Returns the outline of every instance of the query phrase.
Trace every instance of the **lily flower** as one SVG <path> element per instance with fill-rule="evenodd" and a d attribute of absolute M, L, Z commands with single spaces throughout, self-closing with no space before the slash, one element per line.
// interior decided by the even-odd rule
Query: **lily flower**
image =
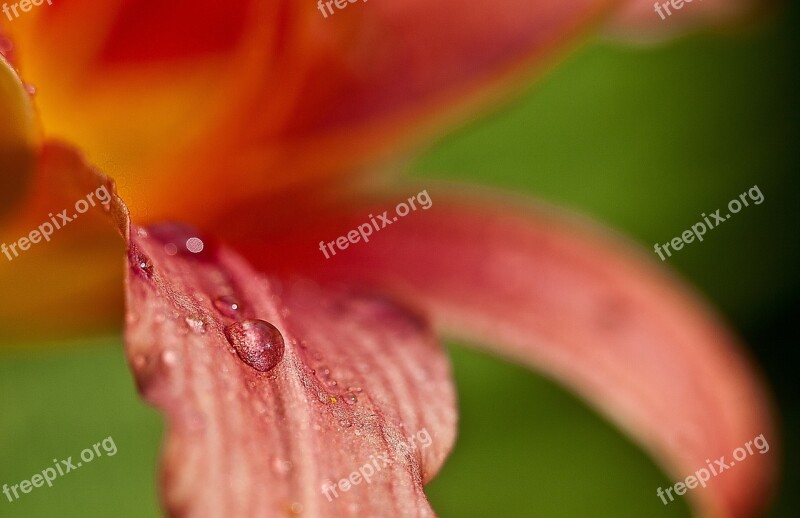
<path fill-rule="evenodd" d="M 433 516 L 423 488 L 440 470 L 456 438 L 455 390 L 440 337 L 456 337 L 547 374 L 579 395 L 649 452 L 670 475 L 681 478 L 761 434 L 773 435 L 773 419 L 763 383 L 735 336 L 691 289 L 619 236 L 592 223 L 533 202 L 442 184 L 418 185 L 396 181 L 396 158 L 477 112 L 497 105 L 591 29 L 635 36 L 641 4 L 606 0 L 438 2 L 414 0 L 353 3 L 325 18 L 313 2 L 247 0 L 226 5 L 206 0 L 159 2 L 78 0 L 39 4 L 0 25 L 0 198 L 0 242 L 19 244 L 0 272 L 4 292 L 0 316 L 6 334 L 19 336 L 79 334 L 120 325 L 124 284 L 126 353 L 142 396 L 164 412 L 169 426 L 161 465 L 163 506 L 171 516 Z M 766 507 L 775 476 L 774 456 L 756 456 L 689 495 L 699 517 L 749 517 Z M 728 5 L 708 0 L 671 27 L 728 18 Z M 415 193 L 420 209 L 397 222 L 385 212 Z M 110 193 L 93 210 L 73 212 L 76 201 L 91 193 Z M 34 242 L 32 231 L 51 221 L 59 232 Z"/>

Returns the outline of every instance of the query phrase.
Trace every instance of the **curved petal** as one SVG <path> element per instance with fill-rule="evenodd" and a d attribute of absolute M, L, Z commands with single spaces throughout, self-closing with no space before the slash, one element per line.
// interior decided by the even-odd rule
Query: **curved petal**
<path fill-rule="evenodd" d="M 298 270 L 322 278 L 364 282 L 388 288 L 424 307 L 441 330 L 460 338 L 484 344 L 496 353 L 525 363 L 560 380 L 617 423 L 658 458 L 669 473 L 678 481 L 706 466 L 706 459 L 730 458 L 733 450 L 763 433 L 771 445 L 777 441 L 765 389 L 737 341 L 707 306 L 677 279 L 642 256 L 619 238 L 545 210 L 518 207 L 506 198 L 489 203 L 451 197 L 445 192 L 427 189 L 432 203 L 430 210 L 418 210 L 374 234 L 368 243 L 359 242 L 327 259 L 319 249 L 319 240 L 329 241 L 370 220 L 368 216 L 389 209 L 404 197 L 381 204 L 348 208 L 347 216 L 335 218 L 335 210 L 305 228 L 293 227 L 291 236 L 270 235 L 259 248 L 250 234 L 247 255 L 261 267 L 289 272 Z M 708 487 L 689 492 L 701 516 L 749 517 L 765 506 L 773 486 L 778 454 L 771 450 L 767 455 L 754 455 L 709 482 Z M 279 247 L 291 263 L 264 252 Z M 662 505 L 654 493 L 654 505 Z M 235 218 L 227 223 L 238 226 Z"/>
<path fill-rule="evenodd" d="M 8 24 L 18 47 L 24 77 L 38 87 L 38 101 L 48 135 L 67 139 L 86 151 L 89 160 L 115 177 L 137 220 L 181 219 L 222 202 L 216 194 L 223 184 L 229 201 L 337 177 L 431 135 L 440 125 L 464 119 L 465 110 L 486 106 L 533 68 L 541 68 L 558 48 L 584 32 L 617 4 L 617 0 L 480 0 L 467 7 L 456 1 L 390 0 L 383 2 L 347 2 L 347 9 L 325 18 L 314 3 L 283 0 L 237 2 L 221 10 L 216 2 L 177 1 L 156 7 L 119 0 L 77 0 L 42 6 Z M 236 174 L 237 182 L 231 182 L 220 171 Z"/>
<path fill-rule="evenodd" d="M 0 300 L 0 338 L 5 344 L 20 337 L 29 341 L 39 338 L 60 337 L 88 331 L 107 331 L 120 328 L 122 311 L 122 270 L 118 260 L 124 249 L 114 231 L 108 224 L 102 201 L 105 197 L 103 191 L 98 193 L 98 176 L 72 148 L 48 141 L 39 151 L 24 199 L 0 225 L 0 283 L 4 295 Z M 111 194 L 113 185 L 102 184 Z"/>
<path fill-rule="evenodd" d="M 32 171 L 39 139 L 36 118 L 29 95 L 16 72 L 0 52 L 0 122 L 0 171 L 0 221 L 19 200 L 28 184 Z M 0 31 L 0 50 L 2 50 L 5 41 Z"/>
<path fill-rule="evenodd" d="M 171 516 L 433 516 L 422 487 L 439 470 L 455 438 L 455 402 L 448 361 L 426 325 L 383 298 L 323 290 L 308 281 L 280 282 L 257 274 L 236 254 L 202 237 L 203 247 L 184 245 L 197 234 L 175 224 L 131 231 L 130 269 L 127 281 L 128 322 L 125 347 L 143 396 L 167 415 L 169 428 L 163 460 L 163 498 Z M 269 331 L 265 321 L 275 325 L 282 338 Z"/>

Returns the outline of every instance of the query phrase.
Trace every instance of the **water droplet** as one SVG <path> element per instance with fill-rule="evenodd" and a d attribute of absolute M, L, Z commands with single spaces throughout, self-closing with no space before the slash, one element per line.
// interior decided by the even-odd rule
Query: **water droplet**
<path fill-rule="evenodd" d="M 174 351 L 170 350 L 166 350 L 161 353 L 161 359 L 163 363 L 167 366 L 173 366 L 177 364 L 178 360 L 178 354 Z"/>
<path fill-rule="evenodd" d="M 339 421 L 340 426 L 345 427 L 343 428 L 348 428 L 352 426 L 352 422 L 350 420 L 346 419 L 343 419 Z"/>
<path fill-rule="evenodd" d="M 205 323 L 202 319 L 195 317 L 185 317 L 185 321 L 191 330 L 199 334 L 205 334 Z"/>
<path fill-rule="evenodd" d="M 281 459 L 276 457 L 273 461 L 273 468 L 276 473 L 280 475 L 285 475 L 289 473 L 293 465 L 291 461 Z"/>
<path fill-rule="evenodd" d="M 201 237 L 201 233 L 193 227 L 184 224 L 176 223 L 164 223 L 155 225 L 149 226 L 150 235 L 155 239 L 162 243 L 167 254 L 171 255 L 175 255 L 179 254 L 186 257 L 193 257 L 198 258 L 204 256 L 203 252 L 208 250 L 208 240 Z"/>
<path fill-rule="evenodd" d="M 295 515 L 299 515 L 303 513 L 304 509 L 304 507 L 301 503 L 297 502 L 295 502 L 291 504 L 290 508 L 290 512 Z"/>
<path fill-rule="evenodd" d="M 351 405 L 356 404 L 358 400 L 356 395 L 352 393 L 346 393 L 344 397 L 345 402 Z"/>
<path fill-rule="evenodd" d="M 0 36 L 0 54 L 8 56 L 12 52 L 13 48 L 13 44 L 10 39 L 6 38 L 7 37 Z"/>
<path fill-rule="evenodd" d="M 224 295 L 216 298 L 213 303 L 214 307 L 223 315 L 230 318 L 234 318 L 238 316 L 239 312 L 242 308 L 240 302 L 233 296 Z"/>
<path fill-rule="evenodd" d="M 360 393 L 364 390 L 360 387 L 356 386 L 352 386 L 348 388 L 349 391 L 355 393 Z"/>
<path fill-rule="evenodd" d="M 153 267 L 152 263 L 148 257 L 142 253 L 136 248 L 132 247 L 129 253 L 129 257 L 130 263 L 134 271 L 148 279 L 152 278 L 153 271 Z"/>
<path fill-rule="evenodd" d="M 256 370 L 266 372 L 272 369 L 280 362 L 284 354 L 284 340 L 279 330 L 271 324 L 262 320 L 252 319 L 235 323 L 225 328 L 226 337 L 235 350 L 240 359 Z"/>
<path fill-rule="evenodd" d="M 203 241 L 197 237 L 190 237 L 185 243 L 186 249 L 190 252 L 196 254 L 202 252 L 205 246 Z"/>
<path fill-rule="evenodd" d="M 136 354 L 133 358 L 132 362 L 134 367 L 137 371 L 143 369 L 146 365 L 147 361 L 146 357 L 142 354 Z"/>

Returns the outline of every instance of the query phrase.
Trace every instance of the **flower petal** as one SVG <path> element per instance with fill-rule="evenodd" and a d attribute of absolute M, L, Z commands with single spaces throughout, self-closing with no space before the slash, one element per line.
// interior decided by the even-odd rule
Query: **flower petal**
<path fill-rule="evenodd" d="M 314 3 L 283 0 L 237 2 L 220 10 L 215 2 L 182 0 L 155 7 L 116 1 L 77 0 L 39 8 L 11 24 L 25 78 L 40 88 L 37 100 L 48 135 L 71 141 L 85 151 L 89 160 L 114 176 L 137 220 L 200 218 L 198 209 L 336 178 L 428 138 L 443 125 L 464 119 L 467 111 L 486 107 L 518 84 L 523 75 L 542 68 L 560 46 L 570 42 L 610 12 L 616 0 L 480 0 L 467 7 L 455 1 L 391 0 L 384 2 L 348 2 L 346 9 L 325 18 Z M 237 175 L 233 183 L 221 170 Z M 223 184 L 227 197 L 216 196 Z"/>
<path fill-rule="evenodd" d="M 38 142 L 37 123 L 30 98 L 16 72 L 0 52 L 0 121 L 0 168 L 0 221 L 20 199 L 27 185 L 33 169 Z M 4 48 L 4 37 L 0 31 L 0 51 Z"/>
<path fill-rule="evenodd" d="M 0 255 L 0 283 L 4 295 L 0 300 L 0 337 L 5 344 L 22 337 L 28 341 L 44 338 L 67 336 L 88 331 L 98 332 L 119 329 L 122 310 L 122 271 L 118 259 L 124 250 L 95 191 L 103 184 L 110 194 L 113 186 L 110 182 L 100 183 L 99 177 L 71 147 L 46 141 L 38 151 L 24 198 L 9 217 L 0 222 L 0 243 L 5 249 Z M 88 210 L 81 215 L 76 208 L 77 203 L 86 204 Z M 29 241 L 24 249 L 18 242 L 24 238 Z M 89 194 L 93 195 L 91 205 L 86 201 Z M 41 233 L 50 230 L 48 238 Z M 69 222 L 61 218 L 62 213 Z"/>
<path fill-rule="evenodd" d="M 776 443 L 769 399 L 757 374 L 736 340 L 713 312 L 678 280 L 615 236 L 545 210 L 517 207 L 508 199 L 476 203 L 473 198 L 459 199 L 428 188 L 433 204 L 429 210 L 419 210 L 372 235 L 370 243 L 356 243 L 325 260 L 317 241 L 334 239 L 392 206 L 391 201 L 349 210 L 347 219 L 324 213 L 306 230 L 293 226 L 291 236 L 269 235 L 269 247 L 280 248 L 291 264 L 268 254 L 252 242 L 246 254 L 262 268 L 303 271 L 316 277 L 365 282 L 392 290 L 425 308 L 443 331 L 460 338 L 485 344 L 496 353 L 525 363 L 560 380 L 617 423 L 659 459 L 669 474 L 680 480 L 706 466 L 706 459 L 718 459 L 763 433 L 771 445 Z M 778 454 L 771 450 L 767 455 L 755 455 L 709 482 L 707 489 L 695 489 L 689 494 L 701 516 L 748 517 L 764 507 L 773 486 Z"/>
<path fill-rule="evenodd" d="M 175 224 L 131 230 L 130 269 L 127 282 L 128 321 L 125 346 L 143 396 L 167 414 L 169 429 L 163 460 L 163 495 L 169 514 L 177 516 L 407 516 L 433 516 L 422 487 L 439 470 L 454 441 L 456 414 L 449 364 L 426 324 L 381 297 L 322 289 L 307 281 L 282 282 L 259 275 L 233 252 L 202 237 L 202 252 L 197 242 L 184 248 L 191 231 Z M 282 333 L 285 352 L 274 368 L 258 359 L 274 354 L 241 345 L 242 329 L 230 326 L 254 319 L 270 322 Z M 340 479 L 356 480 L 349 489 Z"/>

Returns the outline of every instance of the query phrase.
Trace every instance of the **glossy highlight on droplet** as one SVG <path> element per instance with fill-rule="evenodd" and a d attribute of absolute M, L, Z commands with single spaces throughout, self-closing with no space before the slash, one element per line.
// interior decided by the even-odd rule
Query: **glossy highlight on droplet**
<path fill-rule="evenodd" d="M 150 236 L 161 243 L 166 253 L 171 256 L 178 255 L 200 259 L 205 257 L 209 249 L 209 240 L 203 237 L 200 231 L 188 225 L 180 223 L 161 223 L 148 227 Z"/>
<path fill-rule="evenodd" d="M 129 252 L 129 259 L 131 267 L 136 273 L 148 279 L 152 279 L 153 270 L 153 266 L 150 259 L 135 247 L 132 247 Z"/>
<path fill-rule="evenodd" d="M 241 360 L 251 367 L 261 372 L 266 372 L 274 368 L 283 358 L 285 346 L 283 336 L 275 326 L 265 321 L 256 319 L 250 319 L 237 322 L 225 328 L 225 335 Z"/>

